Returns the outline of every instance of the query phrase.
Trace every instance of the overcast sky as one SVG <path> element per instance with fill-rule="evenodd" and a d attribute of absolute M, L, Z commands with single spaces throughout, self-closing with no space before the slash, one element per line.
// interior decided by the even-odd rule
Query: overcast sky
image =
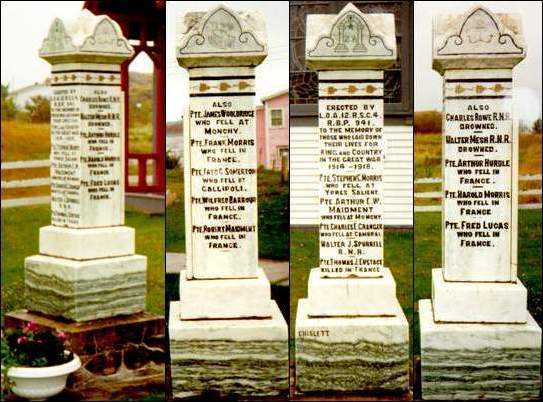
<path fill-rule="evenodd" d="M 83 1 L 26 1 L 22 2 L 10 1 L 1 1 L 1 84 L 10 84 L 10 89 L 17 89 L 38 82 L 42 82 L 49 76 L 51 67 L 48 63 L 38 57 L 38 52 L 52 22 L 56 17 L 65 18 L 76 18 L 83 8 Z M 138 57 L 131 66 L 131 71 L 137 71 L 148 72 L 152 71 L 152 65 L 149 59 Z"/>
<path fill-rule="evenodd" d="M 259 10 L 265 18 L 267 36 L 268 56 L 256 70 L 256 100 L 271 94 L 288 89 L 289 81 L 289 28 L 288 24 L 289 18 L 288 1 L 253 2 L 239 1 L 225 1 L 221 3 L 234 10 Z M 167 1 L 166 6 L 166 62 L 167 66 L 166 105 L 166 111 L 167 121 L 179 120 L 183 112 L 188 99 L 188 73 L 178 65 L 175 56 L 175 39 L 176 19 L 187 12 L 198 11 L 207 11 L 219 3 L 216 1 Z"/>
<path fill-rule="evenodd" d="M 541 115 L 541 104 L 542 22 L 542 12 L 541 1 L 480 1 L 479 4 L 483 5 L 495 13 L 519 13 L 522 20 L 524 38 L 527 46 L 527 57 L 514 68 L 514 85 L 516 89 L 515 95 L 521 119 L 532 121 Z M 469 1 L 415 1 L 414 10 L 414 42 L 415 78 L 414 83 L 415 93 L 414 104 L 415 110 L 441 110 L 442 90 L 442 77 L 431 68 L 432 44 L 432 19 L 435 14 L 442 13 L 463 13 L 476 3 Z"/>

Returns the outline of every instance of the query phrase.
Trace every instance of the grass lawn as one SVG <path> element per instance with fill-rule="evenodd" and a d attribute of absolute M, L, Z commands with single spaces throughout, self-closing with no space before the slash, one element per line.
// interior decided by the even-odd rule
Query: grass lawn
<path fill-rule="evenodd" d="M 2 121 L 1 128 L 1 161 L 33 160 L 48 159 L 50 150 L 50 133 L 49 124 L 45 123 L 30 123 L 18 121 Z"/>
<path fill-rule="evenodd" d="M 291 238 L 290 292 L 290 321 L 291 346 L 293 345 L 295 332 L 295 321 L 298 299 L 307 297 L 307 284 L 310 270 L 318 266 L 319 262 L 318 231 L 314 230 L 292 229 L 290 234 Z M 385 266 L 390 268 L 396 281 L 397 297 L 411 325 L 413 314 L 412 287 L 413 271 L 412 266 L 413 260 L 412 251 L 412 229 L 385 229 L 384 247 L 384 256 Z"/>
<path fill-rule="evenodd" d="M 259 256 L 272 259 L 285 260 L 289 259 L 289 190 L 288 183 L 281 183 L 281 172 L 259 169 L 258 174 L 258 206 Z M 181 169 L 167 170 L 167 187 L 169 191 L 177 196 L 176 200 L 166 208 L 166 251 L 171 252 L 185 252 L 184 197 L 183 173 Z"/>
<path fill-rule="evenodd" d="M 541 243 L 542 228 L 541 223 L 541 210 L 519 210 L 518 256 L 518 274 L 521 281 L 528 288 L 528 309 L 541 327 L 543 323 L 541 273 L 542 260 Z M 431 269 L 441 267 L 441 214 L 437 212 L 427 212 L 423 213 L 415 213 L 415 301 L 431 298 Z M 418 322 L 415 322 L 415 354 L 419 353 L 418 333 L 419 335 Z"/>
<path fill-rule="evenodd" d="M 7 208 L 2 210 L 1 276 L 2 282 L 2 323 L 4 313 L 17 309 L 24 308 L 24 258 L 38 253 L 39 227 L 50 225 L 50 205 L 38 205 L 13 208 Z M 136 229 L 136 252 L 148 257 L 147 288 L 147 310 L 160 315 L 164 315 L 164 220 L 162 216 L 149 216 L 140 212 L 126 211 L 126 225 Z"/>

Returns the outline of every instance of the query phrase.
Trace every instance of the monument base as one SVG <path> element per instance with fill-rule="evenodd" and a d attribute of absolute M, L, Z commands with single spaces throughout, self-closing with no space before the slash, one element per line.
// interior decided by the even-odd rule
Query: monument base
<path fill-rule="evenodd" d="M 244 397 L 259 396 L 274 396 L 288 393 L 288 331 L 286 322 L 275 302 L 273 302 L 272 317 L 260 319 L 196 320 L 180 320 L 182 302 L 172 302 L 170 306 L 169 329 L 171 364 L 172 390 L 174 397 L 186 394 L 200 394 L 206 392 L 213 392 L 224 396 L 235 395 Z"/>
<path fill-rule="evenodd" d="M 419 300 L 420 337 L 421 341 L 421 378 L 423 399 L 447 400 L 488 399 L 513 400 L 528 399 L 538 400 L 540 388 L 540 363 L 542 331 L 530 314 L 525 324 L 440 323 L 434 321 L 431 299 Z"/>
<path fill-rule="evenodd" d="M 29 312 L 23 309 L 5 314 L 5 328 L 21 327 L 31 321 L 42 327 L 53 329 L 64 333 L 72 351 L 78 355 L 83 366 L 69 378 L 67 392 L 75 394 L 77 400 L 127 400 L 139 395 L 162 392 L 164 388 L 165 360 L 164 327 L 164 318 L 148 313 L 142 313 L 77 323 L 67 322 L 57 318 Z"/>
<path fill-rule="evenodd" d="M 180 299 L 183 305 L 179 315 L 182 320 L 199 319 L 258 318 L 272 318 L 273 303 L 270 298 L 271 291 L 270 284 L 263 270 L 258 268 L 256 278 L 219 280 L 215 279 L 198 279 L 190 280 L 186 279 L 186 270 L 180 272 Z"/>
<path fill-rule="evenodd" d="M 30 310 L 53 316 L 57 316 L 76 321 L 85 321 L 125 314 L 131 314 L 143 311 L 145 306 L 146 282 L 146 266 L 147 260 L 145 256 L 136 255 L 80 261 L 41 255 L 34 255 L 25 259 L 25 291 L 26 305 Z"/>
<path fill-rule="evenodd" d="M 409 381 L 409 331 L 408 322 L 397 300 L 395 316 L 389 317 L 337 317 L 315 318 L 308 317 L 307 299 L 300 299 L 298 305 L 296 324 L 296 382 L 298 390 L 302 392 L 322 391 L 349 392 L 359 391 L 404 392 L 408 391 Z"/>
<path fill-rule="evenodd" d="M 526 323 L 528 314 L 526 309 L 527 301 L 527 290 L 519 280 L 515 283 L 464 282 L 448 282 L 444 280 L 442 269 L 432 269 L 432 293 L 433 317 L 436 322 L 492 323 Z"/>
<path fill-rule="evenodd" d="M 310 317 L 343 316 L 394 316 L 397 311 L 396 288 L 395 281 L 389 269 L 382 268 L 383 277 L 353 278 L 321 278 L 319 268 L 313 268 L 310 273 L 308 284 L 307 312 Z"/>
<path fill-rule="evenodd" d="M 123 226 L 118 226 L 94 228 L 73 228 L 59 227 L 50 225 L 50 226 L 41 227 L 39 233 L 39 253 L 43 255 L 79 260 L 84 260 L 117 257 L 122 256 L 134 255 L 135 251 L 135 232 L 134 228 Z"/>

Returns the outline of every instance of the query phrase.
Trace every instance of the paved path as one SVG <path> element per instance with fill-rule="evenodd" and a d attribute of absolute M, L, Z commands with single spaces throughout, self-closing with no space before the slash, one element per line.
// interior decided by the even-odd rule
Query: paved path
<path fill-rule="evenodd" d="M 289 261 L 279 261 L 267 259 L 259 259 L 259 266 L 263 268 L 270 282 L 275 285 L 285 286 L 289 285 Z M 166 273 L 178 273 L 185 268 L 186 262 L 186 254 L 182 253 L 168 253 L 166 255 Z"/>

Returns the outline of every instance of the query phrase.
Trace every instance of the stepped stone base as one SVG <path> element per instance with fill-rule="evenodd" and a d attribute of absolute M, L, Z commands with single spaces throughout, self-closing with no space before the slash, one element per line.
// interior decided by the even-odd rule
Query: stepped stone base
<path fill-rule="evenodd" d="M 210 392 L 225 396 L 252 397 L 263 396 L 288 395 L 288 331 L 286 322 L 276 304 L 273 302 L 272 318 L 262 319 L 196 320 L 180 320 L 181 302 L 172 302 L 170 306 L 169 329 L 171 364 L 172 390 L 174 397 L 199 394 Z"/>
<path fill-rule="evenodd" d="M 395 315 L 397 308 L 395 280 L 388 268 L 382 268 L 383 277 L 351 278 L 321 278 L 320 268 L 313 268 L 310 273 L 308 284 L 307 312 L 310 317 L 345 316 L 391 316 Z"/>
<path fill-rule="evenodd" d="M 64 333 L 72 351 L 78 355 L 83 366 L 69 378 L 66 394 L 74 396 L 74 400 L 127 400 L 137 396 L 141 397 L 150 393 L 156 394 L 164 391 L 165 359 L 164 318 L 148 313 L 142 313 L 77 323 L 69 322 L 23 310 L 5 314 L 5 328 L 21 327 L 31 320 L 42 327 L 53 329 Z"/>
<path fill-rule="evenodd" d="M 464 282 L 448 282 L 444 280 L 442 269 L 432 269 L 432 300 L 434 319 L 437 322 L 491 323 L 526 323 L 528 314 L 526 309 L 527 301 L 527 290 L 519 280 L 515 283 Z"/>
<path fill-rule="evenodd" d="M 273 310 L 270 284 L 263 269 L 257 268 L 257 278 L 239 279 L 227 279 L 223 280 L 213 279 L 196 279 L 190 280 L 186 279 L 186 270 L 180 272 L 180 297 L 183 307 L 179 313 L 182 320 L 199 319 L 219 319 L 244 317 L 249 318 L 271 318 Z"/>
<path fill-rule="evenodd" d="M 434 322 L 431 300 L 419 300 L 419 309 L 421 352 L 421 378 L 423 399 L 441 400 L 460 400 L 483 399 L 513 400 L 538 399 L 540 390 L 541 329 L 529 314 L 526 324 L 439 323 Z"/>
<path fill-rule="evenodd" d="M 25 259 L 25 292 L 26 306 L 30 310 L 75 321 L 85 321 L 125 314 L 131 314 L 143 311 L 145 306 L 146 282 L 146 268 L 147 260 L 145 256 L 136 255 L 83 261 L 78 261 L 41 255 L 35 255 Z"/>
<path fill-rule="evenodd" d="M 315 318 L 308 317 L 307 299 L 299 300 L 296 324 L 296 381 L 298 390 L 302 392 L 311 392 L 315 391 L 352 392 L 374 391 L 379 392 L 404 392 L 408 390 L 409 382 L 409 331 L 408 322 L 398 302 L 396 301 L 396 315 L 392 317 L 337 317 Z"/>

